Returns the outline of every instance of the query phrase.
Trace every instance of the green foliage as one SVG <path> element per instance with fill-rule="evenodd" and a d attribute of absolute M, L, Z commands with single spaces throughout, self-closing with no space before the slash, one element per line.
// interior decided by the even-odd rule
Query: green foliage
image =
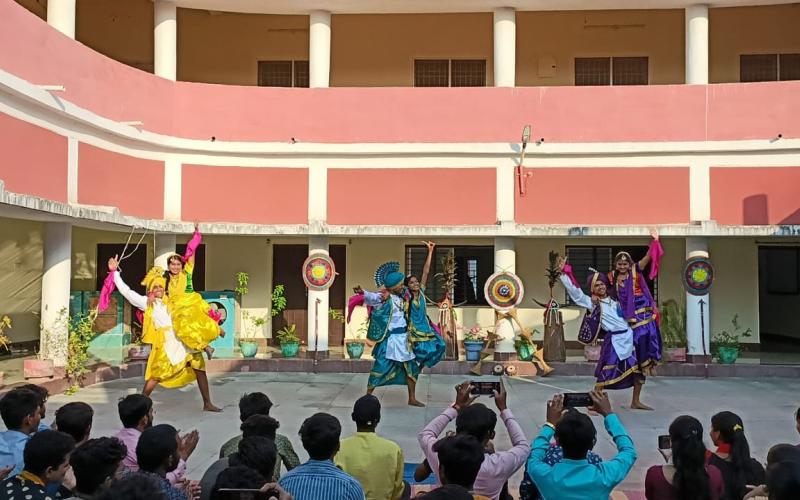
<path fill-rule="evenodd" d="M 678 348 L 687 347 L 686 314 L 685 305 L 673 299 L 670 299 L 663 302 L 660 308 L 661 318 L 660 329 L 665 347 Z"/>
<path fill-rule="evenodd" d="M 516 335 L 514 339 L 514 346 L 516 351 L 518 351 L 524 346 L 532 347 L 533 345 L 532 341 L 528 337 L 521 335 Z M 535 334 L 540 333 L 536 328 L 531 333 L 531 338 Z"/>
<path fill-rule="evenodd" d="M 250 278 L 248 272 L 237 272 L 235 276 L 237 281 L 237 285 L 234 290 L 238 295 L 243 296 L 249 292 L 248 286 Z"/>
<path fill-rule="evenodd" d="M 740 349 L 740 337 L 752 337 L 752 329 L 750 328 L 745 329 L 739 324 L 738 314 L 735 314 L 731 321 L 731 327 L 730 331 L 726 330 L 713 334 L 711 338 L 711 343 L 712 351 L 718 351 L 720 347 Z"/>
<path fill-rule="evenodd" d="M 296 333 L 296 324 L 291 324 L 281 329 L 276 332 L 276 337 L 281 345 L 289 343 L 298 343 L 300 340 Z"/>
<path fill-rule="evenodd" d="M 97 309 L 92 309 L 88 314 L 80 313 L 74 317 L 70 317 L 68 321 L 68 329 L 69 333 L 67 347 L 67 363 L 65 368 L 66 374 L 71 383 L 70 387 L 64 392 L 67 394 L 74 394 L 83 384 L 91 357 L 88 352 L 91 340 L 96 336 L 94 329 L 94 323 L 98 313 Z"/>
<path fill-rule="evenodd" d="M 284 293 L 285 286 L 281 284 L 277 284 L 274 288 L 271 295 L 271 303 L 272 305 L 271 316 L 274 317 L 281 313 L 286 307 L 287 303 Z"/>
<path fill-rule="evenodd" d="M 254 340 L 259 329 L 265 325 L 267 321 L 266 315 L 262 316 L 258 316 L 250 313 L 250 311 L 244 310 L 242 313 L 242 319 L 244 323 L 243 333 L 241 337 L 242 340 Z"/>

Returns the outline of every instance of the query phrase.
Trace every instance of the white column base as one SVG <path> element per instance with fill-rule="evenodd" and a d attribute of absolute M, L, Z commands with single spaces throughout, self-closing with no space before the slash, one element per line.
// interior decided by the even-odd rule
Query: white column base
<path fill-rule="evenodd" d="M 686 7 L 685 12 L 685 84 L 708 84 L 709 58 L 709 30 L 708 5 L 700 4 Z"/>
<path fill-rule="evenodd" d="M 40 348 L 40 356 L 44 359 L 51 359 L 55 366 L 65 366 L 67 361 L 68 326 L 71 277 L 72 228 L 71 224 L 49 222 L 44 224 L 43 230 L 44 250 L 42 286 Z"/>
<path fill-rule="evenodd" d="M 320 291 L 308 290 L 308 321 L 307 330 L 308 334 L 307 351 L 327 352 L 329 348 L 329 334 L 328 330 L 329 322 L 329 290 Z M 325 236 L 311 236 L 309 239 L 309 254 L 321 252 L 328 254 L 328 238 Z M 302 270 L 298 270 L 298 274 Z"/>
<path fill-rule="evenodd" d="M 515 240 L 513 237 L 496 237 L 494 243 L 495 254 L 494 255 L 494 268 L 495 272 L 516 272 L 515 267 L 516 261 Z M 495 332 L 498 337 L 495 347 L 495 353 L 514 353 L 514 337 L 518 331 L 517 326 L 510 321 L 506 320 L 502 320 L 495 325 Z"/>
<path fill-rule="evenodd" d="M 503 7 L 494 10 L 494 48 L 493 52 L 494 56 L 493 60 L 494 68 L 494 87 L 515 87 L 516 34 L 515 11 L 513 8 Z"/>
<path fill-rule="evenodd" d="M 173 0 L 155 0 L 154 11 L 154 71 L 155 75 L 174 81 L 176 80 L 177 72 L 177 7 Z"/>
<path fill-rule="evenodd" d="M 54 28 L 70 38 L 75 39 L 76 0 L 47 0 L 47 23 Z"/>
<path fill-rule="evenodd" d="M 329 87 L 330 73 L 331 20 L 331 13 L 327 11 L 316 10 L 310 13 L 309 36 L 309 86 L 312 88 L 324 88 Z"/>
<path fill-rule="evenodd" d="M 687 355 L 696 356 L 706 356 L 711 355 L 710 346 L 710 294 L 697 296 L 686 293 L 686 321 L 687 343 Z M 708 242 L 706 237 L 691 237 L 686 239 L 686 259 L 697 256 L 708 257 Z"/>
<path fill-rule="evenodd" d="M 176 235 L 172 234 L 156 234 L 155 241 L 155 246 L 154 253 L 155 257 L 154 261 L 154 265 L 162 267 L 166 271 L 168 268 L 167 258 L 176 253 Z"/>

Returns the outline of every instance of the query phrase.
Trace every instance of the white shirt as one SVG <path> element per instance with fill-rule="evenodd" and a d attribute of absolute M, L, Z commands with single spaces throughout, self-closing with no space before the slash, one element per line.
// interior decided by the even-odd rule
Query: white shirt
<path fill-rule="evenodd" d="M 171 364 L 176 365 L 181 363 L 185 360 L 188 353 L 193 352 L 175 336 L 173 329 L 172 320 L 167 307 L 161 299 L 155 299 L 152 305 L 153 309 L 153 314 L 152 316 L 154 324 L 159 329 L 164 328 L 164 336 L 165 340 L 164 349 Z M 135 307 L 143 311 L 147 310 L 147 297 L 139 294 L 130 289 L 122 279 L 120 272 L 116 271 L 114 274 L 114 281 L 121 294 Z"/>
<path fill-rule="evenodd" d="M 633 333 L 624 317 L 622 316 L 620 307 L 618 303 L 610 297 L 598 300 L 602 311 L 601 318 L 601 327 L 611 335 L 611 341 L 615 351 L 620 360 L 624 360 L 631 356 L 633 349 Z M 578 287 L 576 287 L 568 276 L 561 274 L 560 279 L 567 292 L 574 303 L 579 306 L 591 310 L 594 306 L 591 299 Z"/>
<path fill-rule="evenodd" d="M 415 359 L 415 355 L 408 349 L 408 333 L 389 335 L 386 340 L 387 344 L 386 358 L 394 361 L 405 362 Z M 389 330 L 400 329 L 406 330 L 407 326 L 404 310 L 404 302 L 403 298 L 395 294 L 389 294 L 392 305 L 391 315 L 388 326 Z M 365 305 L 372 307 L 379 307 L 383 305 L 383 299 L 381 293 L 364 291 Z"/>

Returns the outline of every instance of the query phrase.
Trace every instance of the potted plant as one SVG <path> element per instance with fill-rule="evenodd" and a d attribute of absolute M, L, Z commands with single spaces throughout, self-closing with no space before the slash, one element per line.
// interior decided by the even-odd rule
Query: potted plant
<path fill-rule="evenodd" d="M 67 359 L 65 336 L 69 336 L 69 320 L 67 307 L 60 309 L 51 325 L 40 324 L 41 336 L 39 348 L 35 359 L 25 359 L 23 362 L 23 375 L 25 379 L 34 378 L 53 378 L 55 373 L 53 360 L 57 358 L 62 359 Z"/>
<path fill-rule="evenodd" d="M 482 328 L 477 325 L 472 326 L 469 330 L 465 330 L 463 343 L 465 351 L 466 361 L 475 362 L 480 361 L 480 355 L 483 349 L 485 342 L 485 335 Z"/>
<path fill-rule="evenodd" d="M 300 345 L 300 340 L 296 333 L 296 324 L 290 324 L 277 331 L 276 336 L 281 348 L 281 353 L 284 358 L 292 358 L 297 356 Z"/>
<path fill-rule="evenodd" d="M 685 307 L 672 298 L 662 303 L 660 310 L 661 314 L 660 331 L 662 335 L 663 342 L 667 359 L 671 362 L 686 362 L 687 335 L 685 325 Z"/>
<path fill-rule="evenodd" d="M 255 357 L 258 351 L 258 342 L 256 338 L 257 331 L 267 322 L 266 317 L 253 315 L 248 311 L 242 311 L 242 320 L 245 325 L 240 336 L 239 345 L 242 356 L 246 358 L 251 358 Z"/>
<path fill-rule="evenodd" d="M 360 359 L 364 353 L 365 347 L 364 335 L 366 331 L 368 323 L 368 319 L 366 319 L 359 328 L 357 332 L 350 338 L 345 340 L 345 345 L 348 356 L 351 359 Z M 340 321 L 346 327 L 347 323 L 346 318 L 341 310 L 329 309 L 329 315 L 332 319 Z"/>
<path fill-rule="evenodd" d="M 528 336 L 516 335 L 514 341 L 514 346 L 520 361 L 531 361 L 536 350 L 536 348 Z M 531 332 L 531 336 L 540 332 L 535 329 Z"/>
<path fill-rule="evenodd" d="M 5 315 L 0 318 L 0 344 L 6 351 L 10 353 L 10 349 L 9 346 L 10 340 L 5 333 L 5 329 L 10 329 L 12 322 L 9 316 Z M 0 387 L 4 387 L 4 372 L 0 371 Z"/>
<path fill-rule="evenodd" d="M 70 387 L 65 392 L 65 394 L 74 394 L 79 388 L 83 386 L 85 375 L 88 371 L 88 366 L 92 358 L 89 352 L 90 342 L 97 335 L 94 329 L 94 323 L 98 314 L 98 310 L 94 308 L 88 314 L 80 313 L 73 317 L 69 318 L 68 324 L 67 361 L 65 369 L 66 374 L 71 383 Z"/>
<path fill-rule="evenodd" d="M 751 337 L 752 332 L 751 328 L 744 329 L 739 323 L 738 314 L 735 314 L 731 321 L 731 331 L 725 330 L 712 335 L 711 342 L 712 352 L 716 353 L 717 359 L 720 364 L 734 364 L 738 358 L 741 348 L 740 337 Z"/>

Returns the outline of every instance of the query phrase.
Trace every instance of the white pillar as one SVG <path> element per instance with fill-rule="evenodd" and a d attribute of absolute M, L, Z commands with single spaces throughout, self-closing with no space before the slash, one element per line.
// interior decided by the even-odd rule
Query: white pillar
<path fill-rule="evenodd" d="M 76 0 L 48 0 L 47 5 L 47 23 L 51 26 L 74 40 L 75 34 Z"/>
<path fill-rule="evenodd" d="M 154 71 L 156 75 L 175 82 L 177 74 L 177 6 L 173 1 L 165 0 L 155 0 L 154 9 L 154 19 L 155 23 L 154 36 Z"/>
<path fill-rule="evenodd" d="M 710 294 L 697 296 L 686 293 L 686 328 L 688 345 L 687 346 L 687 355 L 695 357 L 694 359 L 710 356 Z M 686 258 L 701 256 L 708 258 L 708 240 L 704 237 L 687 237 L 686 242 Z"/>
<path fill-rule="evenodd" d="M 516 36 L 515 13 L 514 8 L 502 7 L 494 10 L 494 87 L 515 87 L 515 81 Z"/>
<path fill-rule="evenodd" d="M 65 366 L 67 359 L 68 322 L 71 276 L 71 248 L 72 224 L 49 222 L 44 224 L 43 231 L 43 268 L 41 309 L 40 352 L 43 358 L 53 360 L 55 366 Z"/>
<path fill-rule="evenodd" d="M 329 87 L 330 73 L 331 17 L 331 13 L 327 11 L 315 10 L 310 13 L 309 38 L 309 86 L 312 88 L 322 88 Z"/>
<path fill-rule="evenodd" d="M 163 234 L 159 233 L 155 235 L 154 261 L 154 265 L 159 266 L 166 270 L 168 265 L 167 260 L 171 255 L 176 253 L 176 234 Z"/>
<path fill-rule="evenodd" d="M 692 160 L 692 164 L 689 168 L 690 182 L 690 221 L 707 221 L 711 219 L 710 182 L 710 165 L 701 157 L 695 156 Z"/>
<path fill-rule="evenodd" d="M 182 164 L 179 159 L 169 158 L 164 161 L 164 211 L 163 216 L 165 220 L 180 221 L 182 213 Z"/>
<path fill-rule="evenodd" d="M 686 7 L 685 12 L 685 84 L 708 84 L 709 52 L 709 36 L 708 5 L 699 4 Z"/>
<path fill-rule="evenodd" d="M 327 353 L 328 349 L 329 290 L 320 291 L 308 290 L 308 326 L 307 330 L 308 334 L 307 351 L 315 351 L 315 330 L 317 335 L 316 342 L 316 350 L 321 353 Z M 309 236 L 309 254 L 321 252 L 327 254 L 329 250 L 327 236 Z"/>
<path fill-rule="evenodd" d="M 515 245 L 515 239 L 512 237 L 496 237 L 494 243 L 494 272 L 510 272 L 515 273 L 516 256 Z M 499 338 L 495 346 L 495 353 L 515 353 L 514 344 L 513 345 L 514 336 L 518 330 L 515 324 L 508 320 L 500 321 L 496 326 L 495 333 Z"/>

